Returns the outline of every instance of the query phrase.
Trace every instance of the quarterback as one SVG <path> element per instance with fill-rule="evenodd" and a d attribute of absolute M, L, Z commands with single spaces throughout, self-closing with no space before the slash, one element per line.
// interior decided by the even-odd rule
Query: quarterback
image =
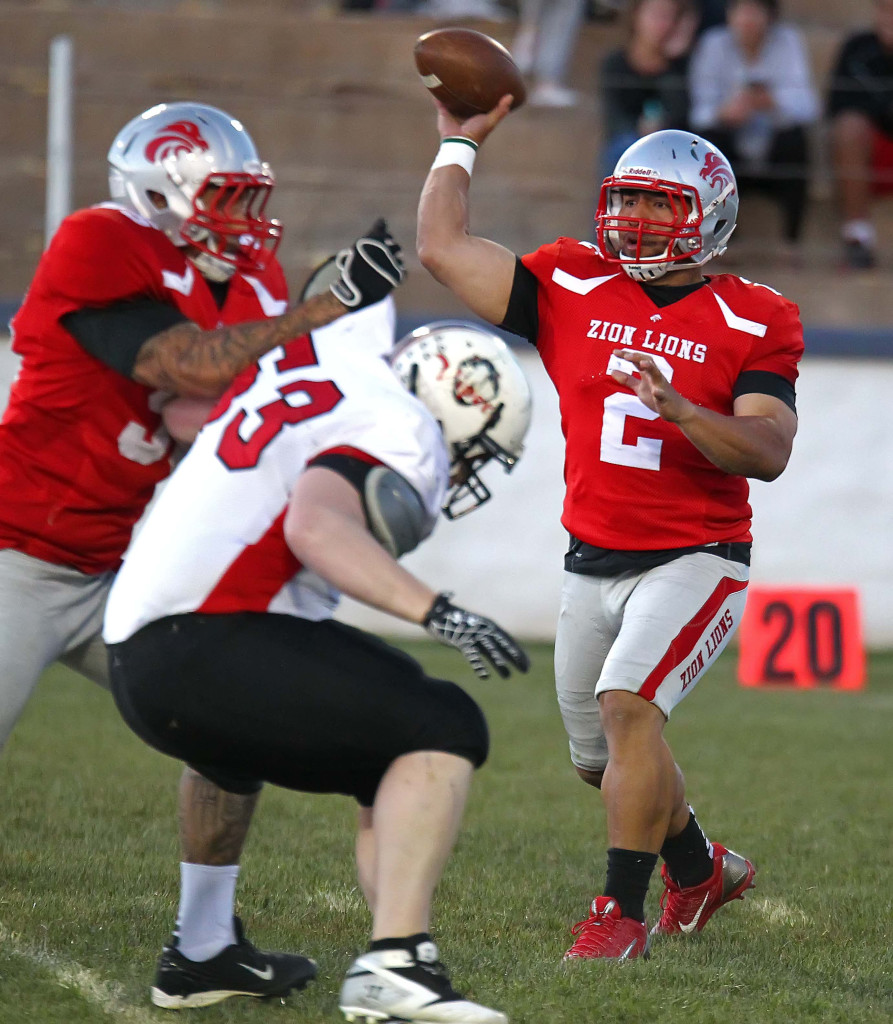
<path fill-rule="evenodd" d="M 476 148 L 509 112 L 509 96 L 493 110 L 460 123 L 438 104 L 441 146 L 423 189 L 418 214 L 418 250 L 423 265 L 482 318 L 525 337 L 535 345 L 557 390 L 566 449 L 563 524 L 570 535 L 555 646 L 556 689 L 574 766 L 584 782 L 600 789 L 607 816 L 607 877 L 565 958 L 621 960 L 648 955 L 652 934 L 698 932 L 718 909 L 752 887 L 756 869 L 748 859 L 705 837 L 686 798 L 683 777 L 662 734 L 668 717 L 725 648 L 741 619 L 748 581 L 751 539 L 747 476 L 770 482 L 784 471 L 796 431 L 795 384 L 803 343 L 798 308 L 772 289 L 729 274 L 704 275 L 705 266 L 724 251 L 737 222 L 738 196 L 734 173 L 722 153 L 702 138 L 679 130 L 646 135 L 627 150 L 601 188 L 594 243 L 562 238 L 521 257 L 468 231 L 468 193 Z M 659 920 L 648 930 L 643 905 L 659 856 L 664 887 Z"/>
<path fill-rule="evenodd" d="M 219 110 L 194 102 L 157 105 L 130 121 L 117 135 L 108 154 L 111 201 L 75 212 L 63 221 L 40 261 L 25 300 L 12 322 L 13 348 L 22 360 L 0 428 L 0 747 L 6 741 L 44 669 L 58 658 L 107 687 L 106 653 L 100 636 L 105 598 L 136 524 L 159 482 L 169 474 L 174 445 L 164 423 L 169 413 L 182 413 L 180 394 L 205 412 L 238 373 L 267 350 L 385 296 L 402 277 L 401 253 L 382 225 L 342 254 L 340 276 L 327 293 L 290 305 L 284 274 L 275 254 L 283 228 L 264 212 L 275 180 L 241 123 Z"/>

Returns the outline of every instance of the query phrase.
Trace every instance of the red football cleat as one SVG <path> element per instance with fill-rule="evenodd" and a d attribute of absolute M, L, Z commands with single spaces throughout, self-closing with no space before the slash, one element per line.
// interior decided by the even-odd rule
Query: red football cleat
<path fill-rule="evenodd" d="M 679 887 L 670 877 L 664 864 L 661 873 L 665 888 L 660 903 L 662 911 L 661 917 L 652 930 L 652 934 L 686 934 L 701 930 L 713 914 L 725 904 L 734 899 L 743 899 L 746 890 L 754 885 L 755 868 L 750 861 L 717 843 L 713 843 L 714 869 L 712 876 L 702 884 L 686 888 Z"/>
<path fill-rule="evenodd" d="M 622 915 L 621 908 L 613 898 L 600 895 L 592 902 L 588 919 L 577 923 L 572 929 L 572 933 L 578 937 L 563 959 L 606 959 L 623 961 L 641 956 L 647 958 L 649 954 L 650 939 L 645 923 Z"/>

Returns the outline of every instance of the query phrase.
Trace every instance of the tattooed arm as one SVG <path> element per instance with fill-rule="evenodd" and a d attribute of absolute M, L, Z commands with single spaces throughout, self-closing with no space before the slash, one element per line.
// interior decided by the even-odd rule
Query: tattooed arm
<path fill-rule="evenodd" d="M 191 321 L 179 323 L 147 339 L 140 348 L 132 372 L 133 379 L 148 386 L 174 394 L 214 397 L 221 395 L 240 371 L 277 346 L 327 324 L 348 312 L 348 308 L 329 291 L 292 307 L 278 317 L 224 326 L 210 330 L 203 330 Z"/>
<path fill-rule="evenodd" d="M 342 250 L 333 259 L 332 283 L 324 291 L 296 304 L 279 317 L 227 326 L 205 332 L 191 322 L 176 324 L 148 338 L 138 351 L 131 375 L 141 383 L 171 393 L 213 398 L 221 394 L 238 373 L 268 351 L 283 343 L 330 323 L 346 313 L 359 310 L 382 300 L 402 281 L 405 273 L 402 252 L 382 218 L 352 245 Z"/>

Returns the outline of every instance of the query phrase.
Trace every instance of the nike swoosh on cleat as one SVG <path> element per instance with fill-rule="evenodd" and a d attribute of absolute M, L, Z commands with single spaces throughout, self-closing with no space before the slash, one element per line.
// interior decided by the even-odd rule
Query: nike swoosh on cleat
<path fill-rule="evenodd" d="M 691 921 L 687 924 L 679 923 L 680 931 L 687 934 L 693 931 L 696 927 L 703 911 L 705 908 L 710 898 L 710 893 L 708 892 Z"/>
<path fill-rule="evenodd" d="M 269 981 L 273 979 L 274 975 L 274 971 L 272 965 L 268 964 L 264 970 L 260 970 L 243 963 L 238 964 L 264 981 Z"/>

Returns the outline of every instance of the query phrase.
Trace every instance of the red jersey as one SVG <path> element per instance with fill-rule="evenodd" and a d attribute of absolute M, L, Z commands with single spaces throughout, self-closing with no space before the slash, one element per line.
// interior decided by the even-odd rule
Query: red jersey
<path fill-rule="evenodd" d="M 123 300 L 152 299 L 173 305 L 203 329 L 279 315 L 287 306 L 287 288 L 281 267 L 273 260 L 262 274 L 233 276 L 223 308 L 219 309 L 206 282 L 178 248 L 164 234 L 131 211 L 109 203 L 76 212 L 64 220 L 41 259 L 24 303 L 12 321 L 13 349 L 23 358 L 0 428 L 0 548 L 14 548 L 40 559 L 94 573 L 117 568 L 137 522 L 160 480 L 169 474 L 172 442 L 161 424 L 162 393 L 129 379 L 88 353 L 59 322 L 64 315 L 83 308 L 100 308 Z"/>
<path fill-rule="evenodd" d="M 663 420 L 609 375 L 609 369 L 635 370 L 612 354 L 621 347 L 649 353 L 679 393 L 698 405 L 731 416 L 737 380 L 751 370 L 779 375 L 793 384 L 804 346 L 798 307 L 771 289 L 730 274 L 711 277 L 707 284 L 670 305 L 659 307 L 618 265 L 606 262 L 590 244 L 563 238 L 521 258 L 538 280 L 538 351 L 558 393 L 562 428 L 566 441 L 563 525 L 572 535 L 589 544 L 613 550 L 649 550 L 751 540 L 748 480 L 719 469 L 699 452 L 676 425 Z"/>

